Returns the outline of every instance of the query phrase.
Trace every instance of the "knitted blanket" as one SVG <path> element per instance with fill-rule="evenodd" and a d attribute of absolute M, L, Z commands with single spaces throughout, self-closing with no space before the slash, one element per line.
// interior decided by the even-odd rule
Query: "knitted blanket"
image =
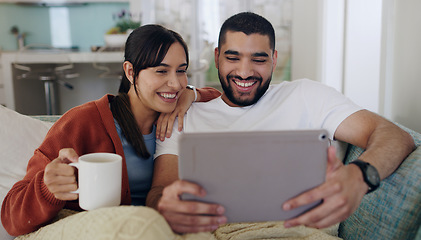
<path fill-rule="evenodd" d="M 81 240 L 86 239 L 93 240 L 97 239 L 106 240 L 137 240 L 141 239 L 150 240 L 231 240 L 266 239 L 299 240 L 306 239 L 318 240 L 319 239 L 328 240 L 341 239 L 337 237 L 338 224 L 329 228 L 320 230 L 301 226 L 288 229 L 283 228 L 283 222 L 241 223 L 233 223 L 222 226 L 212 233 L 206 233 L 188 234 L 180 235 L 173 233 L 171 229 L 163 217 L 153 209 L 145 207 L 124 206 L 105 208 L 89 211 L 79 212 L 63 209 L 52 223 L 32 233 L 20 236 L 15 239 L 20 240 L 29 240 L 36 239 L 51 240 L 70 239 Z"/>

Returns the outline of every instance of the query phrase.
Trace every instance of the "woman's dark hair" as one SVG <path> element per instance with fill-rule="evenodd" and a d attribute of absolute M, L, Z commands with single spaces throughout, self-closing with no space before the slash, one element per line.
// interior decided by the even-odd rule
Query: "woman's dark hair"
<path fill-rule="evenodd" d="M 224 42 L 225 44 L 226 34 L 229 31 L 238 32 L 242 32 L 247 35 L 253 34 L 257 33 L 269 37 L 270 43 L 270 47 L 274 52 L 275 48 L 275 33 L 274 29 L 272 25 L 268 20 L 261 16 L 251 12 L 243 12 L 232 16 L 226 20 L 221 27 L 220 34 L 219 32 L 218 50 Z"/>
<path fill-rule="evenodd" d="M 137 154 L 146 159 L 150 157 L 150 154 L 147 150 L 143 137 L 132 112 L 129 98 L 127 94 L 132 84 L 137 94 L 138 90 L 136 84 L 140 71 L 147 68 L 158 66 L 163 60 L 172 44 L 178 42 L 183 46 L 186 56 L 186 62 L 189 62 L 188 50 L 187 45 L 179 34 L 160 25 L 151 24 L 142 26 L 134 30 L 129 36 L 126 42 L 124 59 L 133 65 L 133 83 L 129 81 L 124 73 L 122 79 L 119 89 L 119 94 L 115 97 L 111 103 L 111 110 L 114 117 L 120 126 L 124 135 L 129 143 L 135 148 Z"/>

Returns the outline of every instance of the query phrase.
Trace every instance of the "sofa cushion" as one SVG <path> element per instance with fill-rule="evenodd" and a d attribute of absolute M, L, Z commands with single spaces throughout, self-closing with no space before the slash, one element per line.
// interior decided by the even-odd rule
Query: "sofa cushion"
<path fill-rule="evenodd" d="M 27 162 L 32 156 L 35 150 L 41 143 L 50 127 L 52 126 L 53 122 L 46 122 L 23 115 L 0 105 L 0 199 L 2 203 L 7 193 L 14 183 L 23 178 L 26 172 Z M 0 239 L 6 239 L 6 233 L 2 225 L 0 228 Z"/>
<path fill-rule="evenodd" d="M 421 209 L 419 206 L 421 199 L 421 187 L 420 183 L 421 175 L 421 138 L 421 134 L 400 126 L 405 130 L 414 138 L 417 149 L 411 153 L 394 173 L 382 181 L 380 188 L 372 193 L 366 195 L 357 211 L 341 224 L 339 230 L 339 236 L 345 239 L 414 239 L 420 229 L 421 221 Z M 346 163 L 356 159 L 363 153 L 362 149 L 351 145 L 347 154 Z"/>

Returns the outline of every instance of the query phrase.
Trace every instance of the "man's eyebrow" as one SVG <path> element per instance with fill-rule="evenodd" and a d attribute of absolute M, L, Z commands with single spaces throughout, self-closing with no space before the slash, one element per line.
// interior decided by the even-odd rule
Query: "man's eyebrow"
<path fill-rule="evenodd" d="M 230 50 L 228 50 L 224 52 L 224 54 L 229 55 L 240 55 L 238 51 Z"/>
<path fill-rule="evenodd" d="M 256 52 L 258 53 L 253 53 L 252 56 L 255 57 L 269 57 L 269 55 L 265 52 Z"/>
<path fill-rule="evenodd" d="M 253 53 L 252 56 L 255 57 L 269 57 L 269 55 L 265 52 L 255 52 L 257 53 Z M 239 55 L 241 54 L 237 51 L 232 50 L 228 50 L 224 52 L 224 54 L 229 55 Z"/>

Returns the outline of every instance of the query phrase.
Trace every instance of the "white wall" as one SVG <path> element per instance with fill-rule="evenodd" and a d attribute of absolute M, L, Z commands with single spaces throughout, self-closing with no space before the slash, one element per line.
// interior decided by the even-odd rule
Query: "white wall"
<path fill-rule="evenodd" d="M 330 86 L 341 92 L 344 92 L 344 83 L 343 79 L 344 69 L 344 56 L 345 36 L 344 32 L 345 28 L 345 0 L 324 0 L 323 4 L 322 21 L 322 27 L 321 31 L 322 35 L 322 40 L 321 53 L 322 51 L 321 81 L 325 84 Z"/>
<path fill-rule="evenodd" d="M 292 32 L 291 40 L 292 42 L 291 63 L 291 79 L 308 78 L 318 81 L 321 81 L 321 52 L 322 36 L 320 30 L 322 27 L 322 4 L 323 0 L 293 0 L 293 7 Z"/>
<path fill-rule="evenodd" d="M 292 34 L 292 54 L 291 75 L 292 79 L 307 78 L 321 82 L 337 89 L 338 91 L 343 92 L 344 49 L 345 25 L 345 0 L 293 0 L 293 7 Z"/>
<path fill-rule="evenodd" d="M 421 132 L 421 13 L 421 0 L 395 0 L 394 42 L 393 73 L 391 89 L 392 93 L 391 100 L 391 119 L 400 123 L 416 131 Z"/>
<path fill-rule="evenodd" d="M 359 105 L 371 111 L 378 113 L 379 111 L 381 53 L 382 33 L 382 0 L 346 0 L 345 28 L 344 61 L 344 88 L 343 93 Z"/>

